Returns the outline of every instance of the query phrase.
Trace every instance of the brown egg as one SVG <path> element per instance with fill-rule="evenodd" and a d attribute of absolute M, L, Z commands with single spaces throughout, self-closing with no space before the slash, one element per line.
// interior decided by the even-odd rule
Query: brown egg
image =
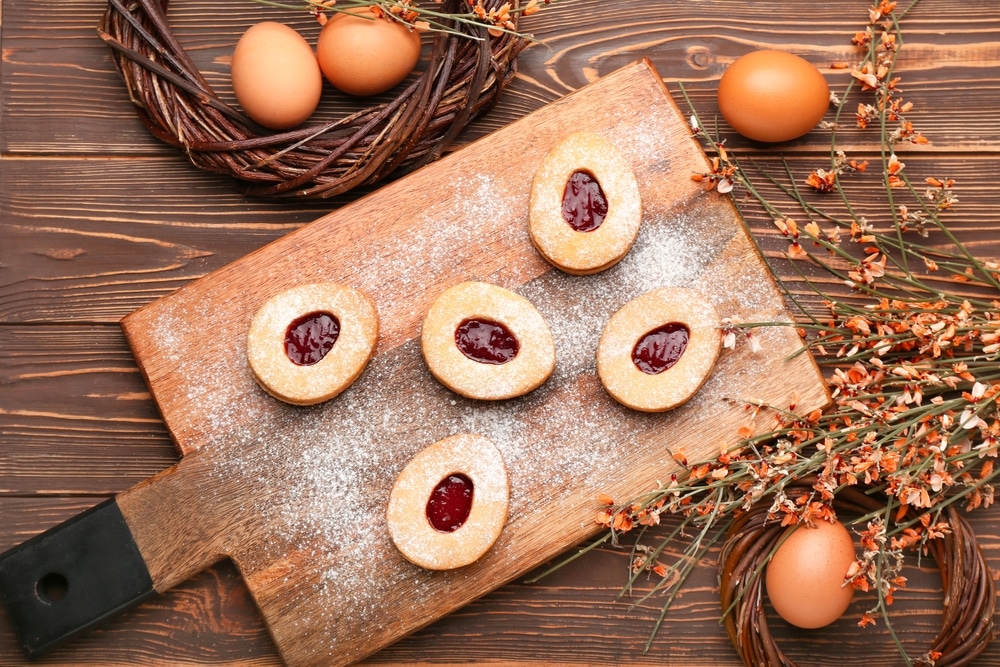
<path fill-rule="evenodd" d="M 314 53 L 305 39 L 289 26 L 269 21 L 254 25 L 245 32 L 238 42 L 232 57 L 231 73 L 233 89 L 238 101 L 248 116 L 261 125 L 273 129 L 287 129 L 299 125 L 311 115 L 318 105 L 322 90 L 322 76 Z"/>
<path fill-rule="evenodd" d="M 368 8 L 362 7 L 335 14 L 322 29 L 317 44 L 317 55 L 323 74 L 332 85 L 346 93 L 359 96 L 374 95 L 388 90 L 404 80 L 418 63 L 421 47 L 419 31 L 397 21 L 376 17 Z"/>
<path fill-rule="evenodd" d="M 803 524 L 792 528 L 775 552 L 766 568 L 765 583 L 768 596 L 775 611 L 790 624 L 803 628 L 817 628 L 830 624 L 842 616 L 852 601 L 854 588 L 843 584 L 855 557 L 853 538 L 841 522 L 818 521 L 815 528 Z"/>
<path fill-rule="evenodd" d="M 761 142 L 774 143 L 792 140 L 805 134 L 815 127 L 825 115 L 830 103 L 829 87 L 823 75 L 809 62 L 793 54 L 772 50 L 761 50 L 741 56 L 726 69 L 719 83 L 717 95 L 720 112 L 732 128 L 748 138 Z"/>

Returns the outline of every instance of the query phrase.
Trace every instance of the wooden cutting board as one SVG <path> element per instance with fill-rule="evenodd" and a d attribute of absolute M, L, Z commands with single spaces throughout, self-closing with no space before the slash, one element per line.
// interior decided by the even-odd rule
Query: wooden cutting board
<path fill-rule="evenodd" d="M 738 321 L 789 321 L 779 292 L 728 198 L 702 189 L 690 177 L 709 168 L 682 115 L 649 63 L 639 61 L 421 170 L 125 317 L 122 327 L 183 458 L 177 465 L 116 498 L 157 592 L 163 592 L 222 558 L 232 558 L 245 579 L 284 660 L 291 665 L 336 665 L 354 662 L 517 577 L 599 531 L 593 520 L 600 492 L 621 500 L 654 487 L 680 468 L 671 453 L 684 450 L 690 462 L 710 458 L 737 440 L 737 430 L 748 421 L 747 400 L 787 406 L 793 398 L 802 414 L 829 404 L 822 377 L 808 354 L 787 358 L 801 345 L 792 327 L 773 327 L 760 332 L 762 351 L 724 350 L 709 380 L 687 405 L 663 415 L 628 411 L 607 396 L 596 377 L 594 357 L 598 337 L 609 316 L 631 298 L 659 286 L 698 288 L 723 316 Z M 478 432 L 493 440 L 505 458 L 511 485 L 510 519 L 493 550 L 472 566 L 449 572 L 428 572 L 402 559 L 387 535 L 384 513 L 391 485 L 411 457 L 430 443 L 457 432 Z M 357 383 L 330 403 L 305 408 L 282 404 L 258 388 L 246 363 L 246 334 L 250 318 L 267 298 L 297 284 L 331 280 L 366 290 L 377 302 L 382 328 L 376 354 Z M 527 205 L 532 177 L 543 156 L 566 135 L 578 129 L 599 132 L 617 146 L 637 174 L 645 213 L 639 239 L 626 259 L 605 273 L 580 278 L 555 271 L 536 254 L 527 235 Z M 446 287 L 471 278 L 503 285 L 531 299 L 550 324 L 557 348 L 557 370 L 545 385 L 523 398 L 497 403 L 467 401 L 438 384 L 424 367 L 418 340 L 421 319 L 431 301 Z"/>

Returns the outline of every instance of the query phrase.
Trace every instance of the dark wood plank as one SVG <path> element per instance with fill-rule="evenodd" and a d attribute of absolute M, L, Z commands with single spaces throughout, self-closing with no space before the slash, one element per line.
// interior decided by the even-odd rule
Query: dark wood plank
<path fill-rule="evenodd" d="M 864 26 L 866 2 L 811 4 L 808 25 L 782 1 L 770 0 L 747 5 L 739 0 L 713 0 L 688 7 L 666 0 L 613 6 L 596 0 L 556 2 L 523 23 L 542 42 L 520 56 L 522 74 L 495 112 L 467 136 L 477 136 L 639 58 L 648 56 L 666 79 L 702 84 L 699 107 L 706 112 L 715 107 L 708 92 L 729 61 L 754 48 L 772 46 L 797 51 L 819 66 L 855 59 L 850 37 Z M 41 0 L 6 0 L 4 27 L 5 73 L 0 99 L 4 116 L 3 151 L 15 154 L 170 154 L 172 150 L 151 139 L 135 116 L 96 30 L 104 4 L 79 0 L 61 5 L 57 13 Z M 947 0 L 922 0 L 906 21 L 906 54 L 900 66 L 921 125 L 936 127 L 939 141 L 972 152 L 1000 142 L 1000 121 L 993 112 L 1000 83 L 990 45 L 1000 40 L 1000 19 L 991 0 L 975 0 L 957 5 Z M 241 31 L 258 20 L 279 17 L 313 35 L 313 21 L 304 15 L 262 6 L 247 0 L 223 8 L 209 0 L 173 3 L 170 10 L 171 27 L 219 95 L 228 96 L 228 58 Z M 827 72 L 836 90 L 850 79 L 845 71 Z M 344 110 L 343 101 L 328 103 L 330 115 Z M 39 96 L 47 96 L 54 103 L 38 105 Z M 587 17 L 583 29 L 566 29 L 580 24 L 580 17 Z M 805 145 L 821 146 L 820 138 Z"/>
<path fill-rule="evenodd" d="M 6 242 L 0 246 L 0 322 L 116 322 L 132 311 L 324 215 L 333 204 L 325 202 L 250 202 L 239 196 L 225 177 L 204 176 L 178 160 L 134 161 L 112 159 L 99 161 L 57 160 L 0 161 L 0 176 L 6 186 L 0 192 L 0 235 Z M 917 150 L 900 153 L 909 175 L 921 192 L 927 176 L 955 178 L 960 204 L 942 216 L 984 258 L 1000 256 L 1000 241 L 990 234 L 995 216 L 994 176 L 1000 169 L 1000 158 L 994 153 L 944 156 Z M 886 223 L 891 212 L 880 190 L 875 154 L 858 150 L 851 157 L 872 160 L 871 172 L 845 177 L 846 192 L 860 211 L 874 223 Z M 844 215 L 834 195 L 812 193 L 802 184 L 812 169 L 830 166 L 827 155 L 785 154 L 795 183 L 816 206 Z M 787 247 L 777 240 L 777 231 L 756 205 L 746 204 L 744 213 L 768 252 L 775 255 Z M 736 148 L 735 154 L 749 163 L 755 159 L 771 174 L 783 174 L 782 156 Z M 786 213 L 804 224 L 806 219 L 789 199 Z M 778 188 L 763 187 L 767 196 L 782 202 Z M 78 187 L 77 183 L 107 182 L 100 189 Z M 151 184 L 142 194 L 135 194 L 135 182 Z M 779 274 L 795 280 L 794 273 L 780 270 Z"/>
<path fill-rule="evenodd" d="M 162 423 L 118 325 L 44 326 L 0 326 L 0 451 L 0 495 L 60 495 L 73 496 L 117 493 L 174 464 L 178 455 Z"/>
<path fill-rule="evenodd" d="M 660 610 L 661 597 L 633 607 L 631 603 L 650 586 L 641 579 L 631 598 L 618 596 L 626 579 L 630 543 L 624 540 L 622 548 L 600 547 L 536 584 L 514 582 L 365 660 L 374 665 L 494 662 L 519 663 L 549 664 L 688 665 L 739 665 L 717 620 L 719 614 L 712 555 L 695 571 L 646 656 L 641 650 Z M 67 665 L 145 664 L 166 666 L 186 661 L 239 665 L 274 665 L 281 664 L 240 577 L 231 563 L 225 562 L 50 655 L 40 664 Z M 867 657 L 869 664 L 900 664 L 884 625 L 859 630 L 853 627 L 856 618 L 873 603 L 873 598 L 859 595 L 842 621 L 821 631 L 802 632 L 775 623 L 781 645 L 800 664 L 832 666 L 843 663 L 843 654 Z M 914 561 L 904 574 L 911 580 L 892 608 L 897 628 L 904 626 L 903 643 L 915 655 L 932 640 L 940 621 L 941 591 L 934 561 L 925 561 L 919 568 Z M 0 499 L 0 510 L 14 528 L 0 527 L 0 550 L 94 503 L 88 500 Z M 978 513 L 972 519 L 992 568 L 1000 568 L 1000 539 L 985 521 L 987 513 Z M 7 617 L 0 615 L 0 664 L 22 664 Z M 645 542 L 652 544 L 674 527 L 670 520 L 650 534 Z M 974 663 L 980 667 L 1000 664 L 1000 656 L 990 653 Z M 677 556 L 674 548 L 665 559 Z"/>
<path fill-rule="evenodd" d="M 300 204 L 248 203 L 228 178 L 205 175 L 176 158 L 161 160 L 5 160 L 0 166 L 4 187 L 0 206 L 4 210 L 0 231 L 6 242 L 0 248 L 0 266 L 4 266 L 0 298 L 0 322 L 117 322 L 123 315 L 301 226 L 335 207 L 335 202 Z M 102 188 L 79 188 L 79 183 L 103 183 Z"/>
<path fill-rule="evenodd" d="M 196 171 L 174 150 L 151 138 L 137 119 L 95 29 L 105 4 L 100 0 L 69 0 L 56 6 L 36 0 L 2 0 L 3 65 L 0 71 L 0 549 L 5 549 L 171 464 L 177 456 L 115 322 L 139 307 L 294 230 L 361 194 L 323 203 L 247 201 L 229 179 Z M 558 0 L 524 24 L 544 41 L 520 56 L 520 74 L 497 108 L 463 135 L 460 144 L 476 139 L 640 57 L 649 56 L 676 95 L 682 81 L 703 120 L 715 118 L 714 84 L 732 58 L 758 46 L 776 46 L 800 53 L 819 66 L 855 57 L 848 40 L 863 24 L 869 1 L 857 0 L 793 7 L 780 0 L 717 0 L 608 3 L 595 0 Z M 648 655 L 641 652 L 659 602 L 633 609 L 614 599 L 624 575 L 628 552 L 601 548 L 538 584 L 512 583 L 372 657 L 372 664 L 488 663 L 738 665 L 717 619 L 713 559 L 700 565 Z M 996 66 L 996 44 L 1000 42 L 1000 6 L 992 0 L 921 0 L 904 25 L 906 41 L 900 66 L 906 98 L 916 103 L 911 118 L 933 143 L 905 150 L 906 170 L 917 183 L 926 175 L 956 177 L 960 204 L 944 217 L 982 257 L 1000 257 L 995 221 L 1000 199 L 993 182 L 1000 165 L 1000 71 Z M 277 654 L 235 566 L 226 561 L 40 663 L 72 665 L 211 663 L 233 665 L 277 665 Z M 247 0 L 236 6 L 207 0 L 173 0 L 171 23 L 215 86 L 224 91 L 228 53 L 242 28 L 277 11 Z M 781 644 L 801 664 L 900 664 L 883 626 L 857 631 L 850 617 L 827 632 L 804 634 L 782 630 Z M 941 595 L 932 564 L 924 563 L 896 603 L 896 625 L 905 644 L 917 654 L 937 630 Z M 776 170 L 780 155 L 788 156 L 797 180 L 827 160 L 826 133 L 818 130 L 798 143 L 763 148 L 729 135 L 728 145 Z M 745 214 L 779 273 L 790 279 L 793 269 L 780 259 L 785 243 L 755 206 L 745 205 Z M 992 568 L 1000 572 L 1000 520 L 993 508 L 971 516 Z M 872 174 L 848 180 L 848 192 L 875 221 L 887 217 Z M 24 664 L 5 615 L 0 612 L 0 664 Z M 851 156 L 872 157 L 872 137 L 845 128 L 840 139 Z M 836 93 L 849 81 L 846 71 L 826 71 Z M 974 664 L 1000 666 L 1000 651 L 991 650 Z M 792 293 L 807 296 L 805 285 L 792 279 Z M 816 313 L 823 309 L 816 298 L 804 299 Z"/>

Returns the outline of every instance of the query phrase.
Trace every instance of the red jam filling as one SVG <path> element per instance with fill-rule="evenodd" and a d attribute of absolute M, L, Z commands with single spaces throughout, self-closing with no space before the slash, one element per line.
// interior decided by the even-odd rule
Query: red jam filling
<path fill-rule="evenodd" d="M 427 503 L 426 510 L 427 517 L 433 528 L 441 532 L 453 532 L 461 527 L 467 519 L 471 510 L 474 490 L 472 480 L 464 474 L 458 473 L 453 473 L 441 480 L 434 489 Z"/>
<path fill-rule="evenodd" d="M 502 324 L 488 320 L 476 319 L 469 319 L 462 322 L 455 332 L 455 341 L 458 348 L 467 358 L 480 363 L 494 365 L 501 365 L 513 359 L 519 351 L 519 343 L 510 331 Z"/>
<path fill-rule="evenodd" d="M 571 176 L 566 185 L 563 196 L 562 207 L 562 217 L 576 232 L 588 232 L 596 230 L 603 222 L 608 212 L 608 201 L 599 183 L 590 173 L 583 171 L 576 171 Z"/>
<path fill-rule="evenodd" d="M 647 333 L 638 341 L 632 352 L 632 361 L 642 372 L 653 375 L 661 373 L 675 365 L 685 352 L 690 336 L 690 330 L 684 325 L 677 322 L 670 322 Z"/>
<path fill-rule="evenodd" d="M 305 366 L 316 364 L 326 356 L 336 343 L 340 330 L 340 324 L 336 317 L 326 312 L 312 312 L 299 317 L 290 323 L 286 331 L 285 338 L 285 353 L 294 364 Z"/>

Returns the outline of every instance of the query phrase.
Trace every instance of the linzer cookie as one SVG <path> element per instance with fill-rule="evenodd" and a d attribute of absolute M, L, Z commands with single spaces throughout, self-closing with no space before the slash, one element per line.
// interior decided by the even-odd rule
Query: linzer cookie
<path fill-rule="evenodd" d="M 507 520 L 509 500 L 509 483 L 505 465 L 500 453 L 489 439 L 475 434 L 457 434 L 434 443 L 417 454 L 401 472 L 390 493 L 386 517 L 388 530 L 394 543 L 404 557 L 416 565 L 433 570 L 453 569 L 473 563 L 485 554 L 499 537 Z"/>
<path fill-rule="evenodd" d="M 708 377 L 717 359 L 721 346 L 719 320 L 713 307 L 702 294 L 690 288 L 661 288 L 646 293 L 627 303 L 610 318 L 599 340 L 597 352 L 597 373 L 607 392 L 620 403 L 635 410 L 650 412 L 666 411 L 681 405 L 692 397 Z"/>
<path fill-rule="evenodd" d="M 529 229 L 531 240 L 540 254 L 553 265 L 568 273 L 582 275 L 600 272 L 614 265 L 626 255 L 636 239 L 641 222 L 642 210 L 637 182 L 631 167 L 612 143 L 596 133 L 579 132 L 568 136 L 553 148 L 542 161 L 533 179 L 529 205 Z"/>
<path fill-rule="evenodd" d="M 266 301 L 252 318 L 247 338 L 247 358 L 255 379 L 262 388 L 276 398 L 292 404 L 311 405 L 331 399 L 348 387 L 359 376 L 373 353 L 377 341 L 379 324 L 377 309 L 371 299 L 361 291 L 334 283 L 316 283 L 295 287 L 277 294 Z"/>
<path fill-rule="evenodd" d="M 443 384 L 460 395 L 473 399 L 492 400 L 508 399 L 528 393 L 540 385 L 550 376 L 555 366 L 555 350 L 552 335 L 543 317 L 530 301 L 511 291 L 488 283 L 469 281 L 448 288 L 434 300 L 422 322 L 421 346 L 428 369 Z"/>

